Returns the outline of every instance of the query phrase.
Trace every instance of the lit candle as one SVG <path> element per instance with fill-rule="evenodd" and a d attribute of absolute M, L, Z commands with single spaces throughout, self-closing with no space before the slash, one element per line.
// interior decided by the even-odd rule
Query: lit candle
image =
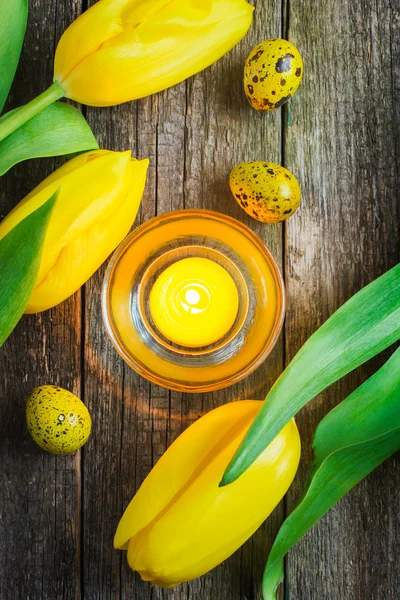
<path fill-rule="evenodd" d="M 150 312 L 155 325 L 166 338 L 179 345 L 189 347 L 199 347 L 209 345 L 219 340 L 230 330 L 236 319 L 239 305 L 238 291 L 233 279 L 225 269 L 214 261 L 204 258 L 193 257 L 180 260 L 173 264 L 163 271 L 156 281 L 150 293 Z"/>

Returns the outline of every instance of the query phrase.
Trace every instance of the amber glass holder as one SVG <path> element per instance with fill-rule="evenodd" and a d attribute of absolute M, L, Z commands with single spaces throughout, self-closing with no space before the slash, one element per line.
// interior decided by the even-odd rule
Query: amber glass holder
<path fill-rule="evenodd" d="M 102 296 L 104 321 L 114 346 L 127 364 L 142 376 L 156 384 L 174 390 L 192 392 L 212 391 L 234 384 L 247 376 L 259 366 L 273 349 L 283 325 L 285 302 L 284 284 L 278 265 L 263 241 L 253 232 L 239 221 L 217 212 L 202 210 L 182 210 L 164 214 L 148 221 L 127 237 L 112 257 L 105 276 Z M 236 321 L 226 335 L 212 345 L 192 348 L 182 347 L 165 338 L 152 320 L 149 307 L 150 290 L 162 271 L 178 260 L 189 257 L 201 257 L 215 261 L 228 271 L 236 285 L 239 297 L 239 307 Z"/>

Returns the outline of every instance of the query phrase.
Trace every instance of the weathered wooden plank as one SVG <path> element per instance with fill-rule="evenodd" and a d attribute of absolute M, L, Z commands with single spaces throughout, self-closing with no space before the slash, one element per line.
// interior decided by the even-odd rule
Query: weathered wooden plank
<path fill-rule="evenodd" d="M 122 512 L 152 466 L 179 433 L 203 413 L 227 401 L 238 398 L 261 398 L 281 370 L 283 349 L 280 344 L 264 366 L 245 382 L 225 391 L 201 396 L 172 393 L 148 384 L 125 367 L 112 349 L 100 321 L 101 272 L 86 287 L 86 347 L 85 400 L 96 418 L 93 438 L 84 449 L 84 589 L 87 598 L 132 598 L 139 600 L 170 598 L 233 599 L 258 598 L 262 567 L 267 549 L 282 518 L 282 508 L 244 549 L 220 568 L 200 580 L 171 591 L 153 590 L 126 566 L 126 558 L 112 550 L 112 535 Z M 238 162 L 255 159 L 280 160 L 280 115 L 259 115 L 248 106 L 242 90 L 242 67 L 248 52 L 259 40 L 280 33 L 280 5 L 272 9 L 260 2 L 252 32 L 240 46 L 213 67 L 189 81 L 156 96 L 109 110 L 88 109 L 87 115 L 103 147 L 114 149 L 132 148 L 139 157 L 149 156 L 151 163 L 147 187 L 141 210 L 140 222 L 160 213 L 183 207 L 203 207 L 222 211 L 245 220 L 263 236 L 278 260 L 282 260 L 280 227 L 261 226 L 246 216 L 231 197 L 227 181 L 230 170 Z M 116 127 L 110 128 L 107 124 L 115 113 Z M 117 566 L 122 559 L 121 572 Z M 102 568 L 98 568 L 99 556 Z"/>
<path fill-rule="evenodd" d="M 84 399 L 93 417 L 93 433 L 83 452 L 83 524 L 82 535 L 83 571 L 82 578 L 84 598 L 112 600 L 120 596 L 120 578 L 121 556 L 113 548 L 113 538 L 121 511 L 121 465 L 122 435 L 125 389 L 123 363 L 109 342 L 102 323 L 100 295 L 104 273 L 104 267 L 85 285 L 84 368 Z M 132 104 L 106 109 L 87 109 L 87 117 L 102 148 L 121 150 L 132 149 L 135 156 L 136 124 L 136 107 Z"/>
<path fill-rule="evenodd" d="M 304 2 L 290 2 L 290 38 L 302 51 L 305 61 L 305 75 L 303 84 L 291 103 L 291 126 L 286 129 L 286 166 L 299 176 L 303 189 L 303 206 L 287 223 L 286 269 L 289 300 L 286 327 L 286 345 L 288 361 L 308 337 L 333 311 L 354 293 L 397 262 L 399 248 L 398 209 L 399 163 L 398 155 L 399 91 L 395 83 L 399 73 L 399 7 L 387 0 Z M 290 597 L 294 600 L 398 598 L 399 574 L 396 564 L 399 553 L 399 505 L 400 463 L 393 457 L 335 507 L 288 556 L 288 581 Z M 303 441 L 303 460 L 300 475 L 289 496 L 289 508 L 294 506 L 311 459 L 311 440 L 316 424 L 327 411 L 353 389 L 382 362 L 380 358 L 320 396 L 304 410 L 298 420 Z"/>
<path fill-rule="evenodd" d="M 182 207 L 179 198 L 185 207 L 204 207 L 247 219 L 231 196 L 227 183 L 229 172 L 237 162 L 259 158 L 260 147 L 269 153 L 270 160 L 280 160 L 280 125 L 278 116 L 271 117 L 269 132 L 270 142 L 267 146 L 264 141 L 268 125 L 247 104 L 242 91 L 241 79 L 244 60 L 252 46 L 261 38 L 269 35 L 263 32 L 267 23 L 275 32 L 279 26 L 280 13 L 271 13 L 266 17 L 265 8 L 261 6 L 251 35 L 233 52 L 211 68 L 187 82 L 185 127 L 187 135 L 182 145 L 179 130 L 174 133 L 165 149 L 159 143 L 157 158 L 159 166 L 165 160 L 174 163 L 163 191 L 163 172 L 159 170 L 158 191 L 158 204 L 162 211 Z M 200 580 L 171 591 L 153 590 L 153 598 L 258 598 L 263 558 L 281 516 L 278 512 L 276 521 L 270 520 L 266 527 L 242 550 L 222 566 Z M 224 402 L 239 398 L 262 397 L 265 388 L 279 373 L 282 349 L 278 347 L 276 352 L 261 370 L 245 383 L 215 394 L 189 395 L 171 394 L 169 409 L 170 424 L 166 426 L 166 436 L 159 450 L 161 452 L 169 445 L 180 431 L 202 414 Z M 280 229 L 257 227 L 279 259 L 281 248 Z M 134 592 L 138 598 L 148 598 L 149 587 L 128 574 L 127 581 L 134 581 L 127 589 L 127 598 Z M 168 111 L 164 110 L 163 98 L 173 90 L 160 95 L 158 126 L 161 130 L 160 139 L 171 125 Z M 161 394 L 161 404 L 156 405 L 156 432 L 160 425 L 159 410 L 166 412 L 166 398 Z M 171 192 L 179 200 L 174 204 L 169 200 Z M 176 152 L 183 162 L 176 163 Z M 175 101 L 179 106 L 184 103 L 175 97 Z M 179 190 L 183 179 L 183 193 Z M 182 157 L 183 145 L 186 154 Z"/>
<path fill-rule="evenodd" d="M 231 169 L 240 162 L 255 160 L 267 160 L 280 163 L 281 157 L 281 113 L 260 114 L 250 107 L 244 95 L 242 82 L 244 61 L 253 46 L 261 40 L 281 35 L 281 6 L 257 2 L 254 23 L 248 35 L 234 51 L 211 68 L 188 82 L 188 132 L 186 162 L 185 207 L 201 207 L 216 210 L 232 216 L 244 222 L 261 236 L 281 264 L 282 258 L 282 231 L 280 226 L 261 224 L 247 216 L 237 204 L 229 191 L 228 179 Z M 282 505 L 247 544 L 221 566 L 190 586 L 190 598 L 225 598 L 235 600 L 260 598 L 260 584 L 267 553 L 283 516 Z M 263 398 L 281 371 L 283 363 L 283 348 L 280 341 L 273 353 L 255 373 L 235 386 L 210 394 L 188 396 L 186 400 L 189 404 L 195 402 L 193 414 L 202 414 L 226 402 L 238 399 Z"/>
<path fill-rule="evenodd" d="M 50 383 L 60 385 L 80 394 L 80 321 L 81 309 L 79 293 L 58 308 L 36 316 L 24 317 L 15 331 L 0 351 L 0 418 L 1 422 L 0 485 L 0 598 L 76 600 L 80 597 L 80 557 L 79 553 L 80 519 L 80 456 L 55 457 L 41 451 L 30 438 L 25 423 L 25 399 L 36 385 Z M 45 89 L 51 82 L 55 38 L 76 15 L 78 2 L 62 2 L 38 0 L 31 3 L 27 35 L 20 65 L 12 91 L 9 106 L 14 107 L 27 101 Z M 55 168 L 60 162 L 50 159 L 20 164 L 1 180 L 0 214 L 4 216 L 20 199 Z"/>
<path fill-rule="evenodd" d="M 184 207 L 183 193 L 184 181 L 185 148 L 186 88 L 186 81 L 160 95 L 140 101 L 138 105 L 138 151 L 141 156 L 149 156 L 155 170 L 151 172 L 146 196 L 143 201 L 142 216 L 158 214 Z M 122 477 L 130 482 L 128 496 L 123 499 L 125 507 L 137 488 L 171 442 L 184 429 L 184 417 L 181 412 L 181 394 L 173 394 L 167 390 L 156 386 L 150 386 L 142 380 L 139 386 L 140 391 L 135 415 L 138 432 L 136 440 L 132 438 L 129 427 L 125 429 L 125 439 L 123 459 L 125 469 Z M 151 596 L 154 600 L 165 596 L 164 592 L 158 589 L 151 590 L 149 584 L 143 583 L 138 575 L 130 572 L 124 555 L 122 574 L 122 598 L 129 598 L 133 595 L 140 600 L 145 600 Z M 136 474 L 133 480 L 132 461 L 135 455 Z M 175 593 L 177 598 L 183 597 L 183 592 Z M 132 383 L 132 373 L 126 375 Z M 131 420 L 134 415 L 130 413 Z"/>

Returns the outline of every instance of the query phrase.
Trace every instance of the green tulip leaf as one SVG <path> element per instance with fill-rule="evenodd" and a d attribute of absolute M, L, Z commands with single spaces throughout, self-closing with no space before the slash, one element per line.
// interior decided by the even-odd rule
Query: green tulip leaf
<path fill-rule="evenodd" d="M 306 342 L 276 382 L 270 391 L 265 402 L 225 472 L 221 485 L 226 485 L 237 479 L 257 458 L 288 422 L 302 407 L 319 393 L 336 381 L 400 339 L 400 263 L 357 293 L 331 316 Z"/>
<path fill-rule="evenodd" d="M 89 150 L 98 149 L 98 144 L 88 124 L 80 111 L 70 105 L 63 102 L 56 102 L 26 122 L 0 142 L 0 176 L 4 175 L 12 166 L 27 159 L 80 153 Z M 3 116 L 3 121 L 15 111 Z"/>
<path fill-rule="evenodd" d="M 20 56 L 26 28 L 28 12 L 28 0 L 2 0 L 0 3 L 0 99 L 0 113 L 1 113 L 9 93 L 15 74 Z"/>
<path fill-rule="evenodd" d="M 352 488 L 387 458 L 400 449 L 400 348 L 384 366 L 325 417 L 318 426 L 313 442 L 315 457 L 309 480 L 302 500 L 281 526 L 269 556 L 263 579 L 263 600 L 276 600 L 276 588 L 283 579 L 283 558 L 296 543 L 329 509 Z"/>
<path fill-rule="evenodd" d="M 51 198 L 17 225 L 6 235 L 0 241 L 0 348 L 20 319 L 27 305 L 32 293 L 37 279 L 48 221 L 57 198 L 58 190 Z"/>

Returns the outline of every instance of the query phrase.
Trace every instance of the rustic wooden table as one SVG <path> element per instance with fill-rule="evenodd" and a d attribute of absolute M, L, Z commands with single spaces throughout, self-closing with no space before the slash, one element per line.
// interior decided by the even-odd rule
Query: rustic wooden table
<path fill-rule="evenodd" d="M 125 555 L 112 549 L 113 534 L 122 512 L 146 474 L 176 436 L 203 413 L 232 399 L 263 398 L 285 365 L 314 330 L 351 295 L 397 262 L 399 246 L 398 204 L 399 184 L 399 85 L 400 67 L 399 4 L 390 0 L 258 0 L 252 31 L 234 50 L 215 65 L 181 85 L 150 98 L 109 109 L 83 109 L 102 147 L 120 150 L 130 148 L 137 157 L 149 157 L 152 163 L 139 221 L 176 208 L 199 207 L 219 210 L 244 221 L 262 236 L 281 265 L 286 279 L 288 306 L 285 330 L 271 357 L 251 377 L 227 390 L 203 395 L 179 394 L 151 386 L 126 367 L 112 347 L 101 321 L 100 296 L 104 267 L 73 297 L 50 312 L 24 318 L 0 352 L 0 407 L 1 439 L 0 600 L 158 600 L 258 600 L 264 561 L 280 524 L 297 499 L 311 458 L 311 435 L 323 415 L 383 363 L 384 356 L 340 382 L 310 404 L 298 418 L 303 444 L 303 459 L 298 478 L 286 498 L 258 533 L 235 555 L 204 578 L 170 591 L 152 589 L 128 569 Z M 286 599 L 295 600 L 398 600 L 400 581 L 400 461 L 393 457 L 339 503 L 291 552 L 286 563 Z M 34 386 L 49 383 L 65 386 L 83 398 L 95 421 L 92 437 L 80 454 L 57 458 L 39 451 L 27 433 L 24 416 L 25 398 Z M 286 34 L 301 49 L 305 62 L 305 79 L 290 105 L 291 121 L 289 125 L 286 109 L 260 115 L 247 104 L 241 84 L 243 61 L 257 41 Z M 227 183 L 229 171 L 237 162 L 262 159 L 284 164 L 296 174 L 303 188 L 302 208 L 284 225 L 262 225 L 248 218 L 232 199 Z M 28 32 L 11 100 L 14 107 L 41 92 L 51 82 L 54 47 L 65 27 L 88 6 L 84 0 L 31 0 Z M 21 164 L 2 179 L 0 212 L 2 216 L 62 161 L 50 159 Z"/>

